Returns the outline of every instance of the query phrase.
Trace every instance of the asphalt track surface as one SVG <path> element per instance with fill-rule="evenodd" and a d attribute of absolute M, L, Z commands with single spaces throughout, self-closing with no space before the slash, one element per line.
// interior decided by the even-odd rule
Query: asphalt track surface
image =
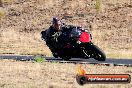
<path fill-rule="evenodd" d="M 122 59 L 117 59 L 111 58 L 107 58 L 106 61 L 101 62 L 103 61 L 98 61 L 93 58 L 86 59 L 76 58 L 72 58 L 68 61 L 65 61 L 60 58 L 48 57 L 40 56 L 45 59 L 45 61 L 49 62 L 53 62 L 54 60 L 54 62 L 65 63 L 72 63 L 79 64 L 77 63 L 84 64 L 98 64 L 110 66 L 110 65 L 117 66 L 123 66 L 132 67 L 132 59 L 124 59 L 126 58 Z M 34 60 L 36 59 L 34 58 L 39 56 L 27 55 L 0 55 L 0 59 L 13 59 L 23 61 L 27 61 Z"/>

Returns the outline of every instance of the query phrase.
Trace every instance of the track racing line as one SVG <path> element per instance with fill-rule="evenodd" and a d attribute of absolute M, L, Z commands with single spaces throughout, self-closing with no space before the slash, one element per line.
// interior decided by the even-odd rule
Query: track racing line
<path fill-rule="evenodd" d="M 82 64 L 94 64 L 101 65 L 112 66 L 110 65 L 117 66 L 123 66 L 132 67 L 132 59 L 124 59 L 126 58 L 122 59 L 117 59 L 111 58 L 107 58 L 106 61 L 101 62 L 101 61 L 94 60 L 93 58 L 85 59 L 76 58 L 72 58 L 68 61 L 65 61 L 60 58 L 48 57 L 40 56 L 45 59 L 46 62 L 52 62 L 67 63 Z M 37 56 L 29 55 L 0 55 L 0 59 L 13 59 L 22 61 L 26 61 L 35 60 L 35 57 Z"/>

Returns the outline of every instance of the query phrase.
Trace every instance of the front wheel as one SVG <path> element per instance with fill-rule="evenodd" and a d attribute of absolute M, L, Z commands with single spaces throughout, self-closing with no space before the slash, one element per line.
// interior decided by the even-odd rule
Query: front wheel
<path fill-rule="evenodd" d="M 93 58 L 99 61 L 105 61 L 106 60 L 106 56 L 102 50 L 97 46 L 92 44 L 89 44 L 91 45 L 86 47 L 89 47 L 84 50 L 84 51 L 87 56 L 90 56 L 90 58 Z"/>
<path fill-rule="evenodd" d="M 97 50 L 92 52 L 94 53 L 92 54 L 94 59 L 98 60 L 99 61 L 105 61 L 106 59 L 106 58 L 105 54 L 100 51 L 101 50 Z"/>

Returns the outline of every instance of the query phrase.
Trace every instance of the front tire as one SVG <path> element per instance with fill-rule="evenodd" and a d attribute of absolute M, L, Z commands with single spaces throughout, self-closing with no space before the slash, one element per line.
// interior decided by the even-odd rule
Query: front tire
<path fill-rule="evenodd" d="M 88 55 L 90 55 L 90 57 L 95 59 L 96 60 L 101 61 L 105 61 L 106 59 L 106 55 L 105 54 L 98 46 L 94 45 L 91 43 L 91 44 L 87 46 L 89 47 L 85 49 L 85 53 Z"/>

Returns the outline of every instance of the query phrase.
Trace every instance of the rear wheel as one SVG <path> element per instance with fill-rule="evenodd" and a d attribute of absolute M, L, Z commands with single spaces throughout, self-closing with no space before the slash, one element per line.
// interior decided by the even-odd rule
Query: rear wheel
<path fill-rule="evenodd" d="M 67 56 L 62 57 L 62 59 L 66 61 L 67 61 L 71 59 L 71 57 Z"/>
<path fill-rule="evenodd" d="M 54 53 L 52 53 L 55 58 L 58 58 L 58 53 L 56 52 Z"/>

